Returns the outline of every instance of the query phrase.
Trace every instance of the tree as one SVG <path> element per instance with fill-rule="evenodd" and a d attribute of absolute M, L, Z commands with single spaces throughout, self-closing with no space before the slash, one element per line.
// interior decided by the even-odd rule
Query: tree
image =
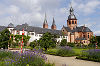
<path fill-rule="evenodd" d="M 30 37 L 28 36 L 23 35 L 23 40 L 25 47 L 27 43 L 29 41 Z M 22 35 L 15 35 L 14 38 L 15 36 L 15 40 L 18 45 L 19 41 L 22 41 Z"/>
<path fill-rule="evenodd" d="M 3 49 L 8 48 L 8 44 L 10 35 L 10 33 L 8 29 L 6 29 L 1 32 L 0 33 L 0 48 L 5 48 Z"/>
<path fill-rule="evenodd" d="M 95 47 L 96 46 L 96 42 L 97 40 L 95 36 L 92 36 L 90 39 L 90 44 L 87 46 L 91 47 Z"/>
<path fill-rule="evenodd" d="M 62 39 L 61 44 L 60 42 L 60 46 L 66 46 L 67 44 L 67 40 L 66 39 Z"/>
<path fill-rule="evenodd" d="M 41 47 L 45 48 L 45 50 L 46 50 L 51 47 L 52 47 L 52 48 L 56 46 L 56 44 L 55 35 L 51 35 L 53 34 L 46 32 L 48 33 L 43 34 L 42 38 L 40 38 L 39 42 Z"/>

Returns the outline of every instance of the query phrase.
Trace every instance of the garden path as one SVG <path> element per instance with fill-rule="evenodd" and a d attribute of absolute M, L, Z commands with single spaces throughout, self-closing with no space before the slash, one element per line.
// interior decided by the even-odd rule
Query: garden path
<path fill-rule="evenodd" d="M 63 57 L 50 55 L 46 55 L 48 59 L 48 62 L 53 63 L 55 63 L 55 66 L 96 66 L 100 66 L 100 63 L 96 62 L 89 61 L 83 60 L 75 59 L 75 57 Z M 65 64 L 66 64 L 67 65 L 65 65 Z"/>

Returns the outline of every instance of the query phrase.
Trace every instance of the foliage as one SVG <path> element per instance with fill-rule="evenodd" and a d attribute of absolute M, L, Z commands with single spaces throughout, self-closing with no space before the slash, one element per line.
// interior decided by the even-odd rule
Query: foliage
<path fill-rule="evenodd" d="M 33 48 L 39 45 L 39 42 L 36 40 L 34 40 L 34 41 L 30 43 L 30 46 Z"/>
<path fill-rule="evenodd" d="M 48 49 L 45 53 L 52 55 L 56 55 L 56 54 L 58 50 L 59 49 Z"/>
<path fill-rule="evenodd" d="M 90 44 L 88 46 L 93 48 L 93 46 L 94 48 L 97 40 L 95 36 L 92 36 L 90 39 Z"/>
<path fill-rule="evenodd" d="M 79 59 L 88 60 L 93 61 L 100 62 L 100 49 L 90 49 L 92 50 L 82 51 L 82 54 L 79 56 L 75 58 Z"/>
<path fill-rule="evenodd" d="M 15 35 L 14 38 L 15 36 L 15 40 L 18 45 L 21 40 L 22 42 L 22 35 Z M 23 39 L 24 45 L 25 47 L 28 41 L 29 41 L 30 37 L 28 36 L 23 35 Z"/>
<path fill-rule="evenodd" d="M 6 29 L 1 32 L 0 33 L 0 48 L 5 48 L 3 49 L 8 48 L 8 44 L 10 35 L 10 33 L 8 29 Z"/>
<path fill-rule="evenodd" d="M 74 47 L 75 47 L 75 43 L 67 43 L 67 46 Z"/>
<path fill-rule="evenodd" d="M 10 57 L 6 55 L 5 58 L 3 56 L 4 60 L 1 60 L 0 58 L 0 66 L 2 65 L 5 66 L 28 66 L 26 65 L 31 66 L 53 66 L 53 64 L 48 63 L 50 64 L 44 62 L 47 60 L 46 56 L 39 51 L 35 50 L 33 51 L 25 51 L 25 52 L 20 54 L 19 52 L 8 52 L 12 55 Z M 7 51 L 4 51 L 4 54 L 7 54 Z M 0 53 L 1 53 L 1 52 L 0 51 Z"/>
<path fill-rule="evenodd" d="M 57 46 L 56 45 L 55 35 L 51 35 L 53 34 L 46 32 L 48 33 L 43 34 L 42 38 L 40 38 L 39 43 L 41 47 L 45 48 L 46 51 L 47 49 L 48 48 L 53 47 Z"/>
<path fill-rule="evenodd" d="M 59 56 L 65 56 L 63 57 L 68 56 L 75 56 L 75 52 L 73 51 L 71 47 L 67 46 L 63 46 L 65 47 L 59 47 L 61 48 L 57 51 L 56 55 Z"/>
<path fill-rule="evenodd" d="M 66 39 L 62 39 L 61 44 L 60 42 L 60 46 L 66 46 L 67 44 L 67 40 Z"/>

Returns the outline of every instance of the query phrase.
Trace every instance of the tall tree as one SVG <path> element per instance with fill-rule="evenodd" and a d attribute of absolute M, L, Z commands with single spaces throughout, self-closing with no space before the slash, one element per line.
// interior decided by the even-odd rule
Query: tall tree
<path fill-rule="evenodd" d="M 46 32 L 48 33 L 43 34 L 42 38 L 40 38 L 39 42 L 41 47 L 45 48 L 45 50 L 46 50 L 51 47 L 55 47 L 56 45 L 55 35 L 51 35 L 53 34 Z"/>
<path fill-rule="evenodd" d="M 8 29 L 6 29 L 1 32 L 0 33 L 0 48 L 5 48 L 3 49 L 8 48 L 8 44 L 10 35 L 10 33 Z"/>

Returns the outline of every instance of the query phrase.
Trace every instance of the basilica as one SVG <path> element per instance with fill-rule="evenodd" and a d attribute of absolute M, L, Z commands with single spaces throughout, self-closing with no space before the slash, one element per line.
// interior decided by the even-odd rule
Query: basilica
<path fill-rule="evenodd" d="M 11 34 L 16 35 L 22 35 L 22 32 L 24 28 L 25 35 L 29 35 L 31 37 L 29 41 L 30 42 L 34 41 L 35 40 L 39 40 L 42 36 L 44 33 L 49 32 L 52 34 L 54 34 L 60 36 L 56 38 L 57 42 L 61 42 L 62 39 L 66 39 L 68 41 L 66 42 L 77 43 L 81 43 L 87 45 L 90 43 L 89 39 L 93 36 L 93 32 L 87 27 L 85 25 L 83 26 L 78 26 L 77 18 L 76 17 L 74 13 L 74 10 L 71 6 L 69 10 L 69 15 L 67 21 L 67 25 L 66 26 L 62 26 L 62 29 L 61 30 L 57 30 L 56 23 L 55 25 L 55 20 L 53 17 L 52 26 L 51 24 L 51 29 L 48 28 L 48 24 L 46 16 L 46 15 L 45 13 L 45 18 L 43 23 L 43 27 L 42 28 L 40 27 L 29 26 L 27 23 L 20 25 L 14 26 L 11 22 L 7 27 L 3 26 L 0 26 L 0 31 L 1 31 L 7 28 L 11 33 Z"/>

